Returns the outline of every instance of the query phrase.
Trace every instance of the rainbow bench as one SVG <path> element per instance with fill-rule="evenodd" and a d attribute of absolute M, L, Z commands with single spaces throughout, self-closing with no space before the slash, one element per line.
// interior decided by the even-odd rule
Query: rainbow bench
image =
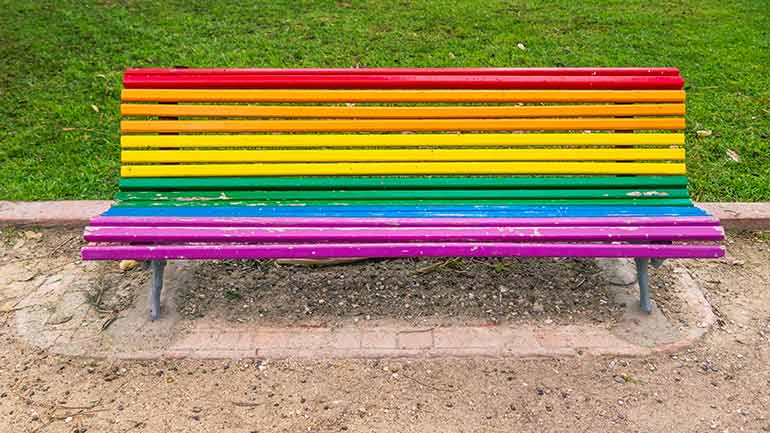
<path fill-rule="evenodd" d="M 688 197 L 684 147 L 685 95 L 677 68 L 624 68 L 444 69 L 130 69 L 125 72 L 122 97 L 121 178 L 115 205 L 85 228 L 84 260 L 149 260 L 155 273 L 150 293 L 150 317 L 158 319 L 165 260 L 451 256 L 624 257 L 636 259 L 642 310 L 651 311 L 647 264 L 669 258 L 713 258 L 723 256 L 723 231 L 717 219 L 694 206 Z"/>

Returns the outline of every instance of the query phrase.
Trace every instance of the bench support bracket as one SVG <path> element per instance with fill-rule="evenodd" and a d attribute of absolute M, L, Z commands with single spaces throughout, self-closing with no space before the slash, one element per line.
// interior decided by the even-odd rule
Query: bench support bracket
<path fill-rule="evenodd" d="M 650 314 L 652 309 L 651 302 L 651 296 L 649 282 L 649 273 L 648 271 L 650 262 L 652 262 L 653 266 L 657 268 L 662 264 L 664 259 L 656 258 L 651 259 L 645 258 L 635 258 L 637 274 L 640 292 L 640 308 L 646 313 Z"/>
<path fill-rule="evenodd" d="M 166 260 L 151 260 L 152 274 L 152 284 L 150 290 L 149 302 L 150 316 L 151 321 L 157 320 L 160 316 L 160 299 L 163 283 L 163 277 L 166 264 Z"/>

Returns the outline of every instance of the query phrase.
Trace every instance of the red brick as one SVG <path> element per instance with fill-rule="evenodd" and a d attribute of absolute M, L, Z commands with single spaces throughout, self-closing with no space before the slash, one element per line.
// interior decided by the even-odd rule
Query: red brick
<path fill-rule="evenodd" d="M 431 349 L 434 345 L 433 332 L 432 328 L 427 330 L 416 330 L 402 331 L 397 334 L 398 349 Z"/>
<path fill-rule="evenodd" d="M 374 328 L 372 329 L 362 329 L 362 342 L 361 347 L 364 349 L 397 349 L 397 336 L 394 329 L 382 328 Z"/>
<path fill-rule="evenodd" d="M 500 349 L 504 347 L 505 343 L 505 338 L 504 331 L 496 327 L 452 327 L 450 328 L 437 328 L 433 331 L 435 346 L 438 349 L 448 349 L 453 348 L 464 349 L 471 348 Z"/>
<path fill-rule="evenodd" d="M 334 349 L 357 349 L 361 348 L 362 342 L 362 335 L 361 331 L 357 329 L 343 328 L 344 329 L 333 330 L 329 336 L 328 347 Z"/>
<path fill-rule="evenodd" d="M 329 330 L 321 328 L 317 329 L 313 328 L 301 328 L 297 329 L 289 328 L 271 328 L 258 330 L 254 336 L 254 342 L 256 347 L 260 349 L 275 348 L 320 348 L 328 345 L 329 334 Z"/>

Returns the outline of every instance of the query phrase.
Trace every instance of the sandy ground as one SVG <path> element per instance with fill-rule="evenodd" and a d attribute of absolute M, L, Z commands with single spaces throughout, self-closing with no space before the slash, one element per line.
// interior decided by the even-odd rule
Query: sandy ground
<path fill-rule="evenodd" d="M 693 277 L 702 282 L 719 319 L 716 327 L 692 347 L 678 353 L 642 358 L 571 357 L 542 359 L 462 359 L 387 361 L 205 361 L 175 360 L 132 362 L 63 357 L 24 345 L 17 339 L 12 325 L 13 307 L 0 316 L 0 432 L 238 432 L 299 431 L 322 432 L 469 432 L 506 431 L 707 432 L 770 431 L 770 247 L 765 236 L 757 234 L 730 234 L 726 260 L 683 262 Z M 0 265 L 23 263 L 13 277 L 17 280 L 34 279 L 76 259 L 79 242 L 78 231 L 2 230 Z M 545 305 L 553 296 L 528 287 L 507 283 L 524 299 L 499 315 L 504 320 L 544 316 L 584 320 L 594 301 L 566 304 L 564 317 L 551 305 Z M 131 302 L 133 284 L 146 279 L 143 269 L 121 274 L 113 264 L 97 264 L 104 276 L 102 285 L 112 288 L 104 299 L 89 299 L 107 315 Z M 336 317 L 387 316 L 402 307 L 392 300 L 367 309 L 365 302 L 356 311 L 336 308 L 319 309 L 314 319 L 328 321 Z M 442 320 L 452 320 L 453 315 L 488 320 L 484 306 L 458 311 L 440 302 L 429 309 Z M 216 308 L 260 296 L 236 286 L 241 296 L 224 294 L 229 286 L 223 283 L 221 302 L 203 307 Z M 661 302 L 676 317 L 676 302 L 665 295 L 665 269 L 660 280 Z M 450 278 L 453 270 L 440 267 L 426 274 L 435 279 Z M 340 270 L 290 268 L 291 273 L 336 273 Z M 579 282 L 569 269 L 591 266 L 590 262 L 569 267 L 561 280 Z M 355 266 L 373 267 L 375 272 L 392 272 L 382 261 Z M 597 311 L 597 317 L 612 320 L 612 307 Z M 434 263 L 399 263 L 412 271 Z M 499 261 L 490 260 L 486 264 L 496 276 Z M 36 258 L 45 258 L 45 270 L 35 267 Z M 231 272 L 256 272 L 252 267 Z M 444 293 L 449 298 L 463 294 Z"/>

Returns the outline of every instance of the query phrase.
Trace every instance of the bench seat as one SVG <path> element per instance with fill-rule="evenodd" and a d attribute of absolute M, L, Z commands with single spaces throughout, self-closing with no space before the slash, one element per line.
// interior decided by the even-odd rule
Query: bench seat
<path fill-rule="evenodd" d="M 302 209 L 305 216 L 284 216 L 286 208 L 244 208 L 240 211 L 253 215 L 263 212 L 268 216 L 235 217 L 195 216 L 106 216 L 95 218 L 85 232 L 85 239 L 90 242 L 128 244 L 120 246 L 94 246 L 84 249 L 84 258 L 97 260 L 136 259 L 144 260 L 294 258 L 456 256 L 534 256 L 688 258 L 719 257 L 724 252 L 720 245 L 676 245 L 672 242 L 721 240 L 725 234 L 716 219 L 708 216 L 656 217 L 511 217 L 506 215 L 521 215 L 528 210 L 502 207 L 495 212 L 481 211 L 486 215 L 498 213 L 502 216 L 469 217 L 477 209 L 449 211 L 424 209 L 422 213 L 393 218 L 368 216 L 366 211 L 335 217 L 319 217 L 311 214 L 328 214 L 322 209 Z M 575 209 L 541 207 L 533 212 L 568 214 Z M 375 208 L 368 212 L 373 215 L 394 215 L 398 212 Z"/>
<path fill-rule="evenodd" d="M 151 292 L 151 318 L 158 318 L 165 260 L 458 256 L 587 257 L 624 257 L 636 259 L 642 310 L 651 311 L 646 265 L 668 258 L 711 258 L 724 256 L 720 221 L 693 205 L 688 194 L 684 144 L 684 82 L 675 68 L 474 68 L 385 69 L 127 69 L 122 99 L 120 191 L 112 208 L 92 220 L 84 235 L 89 244 L 81 250 L 84 260 L 150 260 L 155 274 Z"/>

